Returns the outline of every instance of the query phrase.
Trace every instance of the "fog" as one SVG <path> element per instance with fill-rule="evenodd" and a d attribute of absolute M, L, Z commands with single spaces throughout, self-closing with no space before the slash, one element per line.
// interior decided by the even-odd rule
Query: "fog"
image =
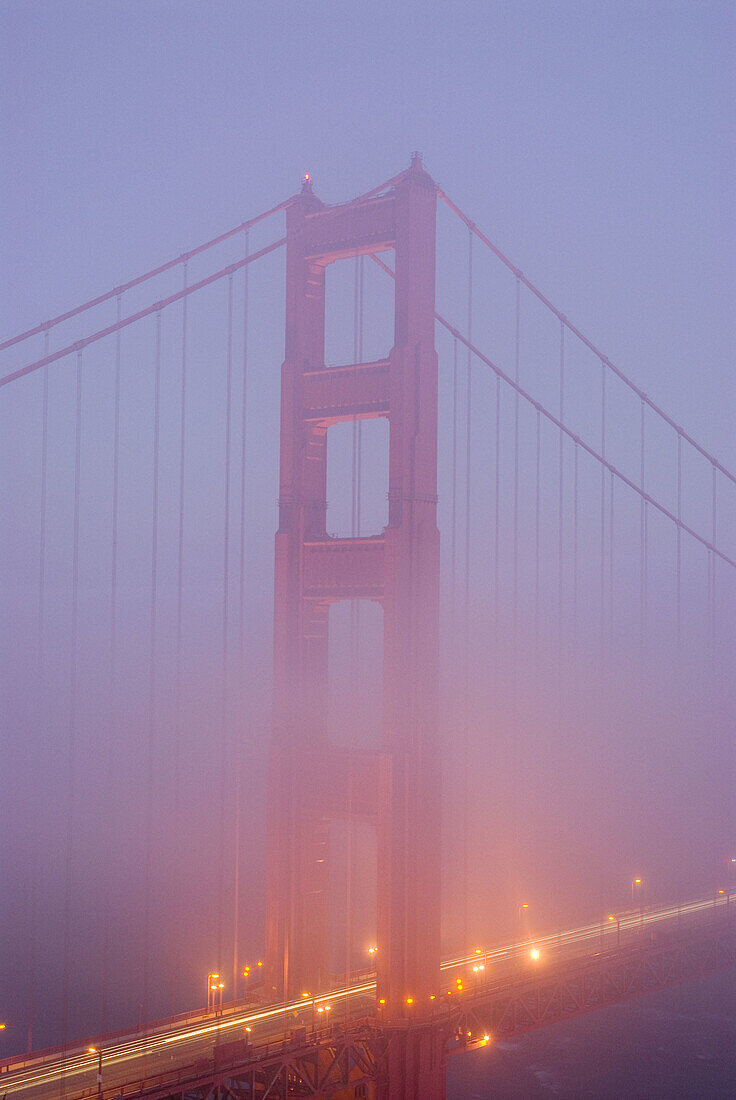
<path fill-rule="evenodd" d="M 457 26 L 432 4 L 429 28 L 383 6 L 323 7 L 308 20 L 288 5 L 148 6 L 5 4 L 3 99 L 11 164 L 2 230 L 10 277 L 2 290 L 3 340 L 189 249 L 295 193 L 306 168 L 325 202 L 343 201 L 403 169 L 417 144 L 434 179 L 602 351 L 727 468 L 735 471 L 732 213 L 726 197 L 734 138 L 725 62 L 734 19 L 716 4 L 677 8 L 561 5 L 557 28 L 543 5 L 465 5 Z M 280 367 L 283 357 L 283 249 L 148 317 L 0 390 L 2 792 L 0 796 L 0 1011 L 8 1023 L 2 1054 L 77 1038 L 203 1004 L 206 974 L 221 971 L 228 995 L 245 993 L 242 970 L 263 957 L 266 773 L 271 707 L 273 538 L 277 523 Z M 441 577 L 440 723 L 443 784 L 443 948 L 448 951 L 579 921 L 630 905 L 635 875 L 652 903 L 733 886 L 736 570 L 592 458 L 585 444 L 646 493 L 724 555 L 736 559 L 736 486 L 661 421 L 522 285 L 501 262 L 475 240 L 469 317 L 468 230 L 439 203 L 437 310 L 481 351 L 576 436 L 577 444 L 438 324 Z M 381 745 L 381 605 L 344 603 L 331 606 L 329 735 L 337 744 Z M 385 357 L 393 341 L 393 282 L 366 257 L 328 269 L 326 365 Z M 373 535 L 386 523 L 388 424 L 363 422 L 356 481 L 353 424 L 329 428 L 328 533 Z M 332 824 L 333 970 L 364 967 L 375 935 L 375 837 L 356 822 Z M 282 236 L 280 214 L 187 262 L 188 285 Z M 116 298 L 49 333 L 51 352 L 116 321 Z M 123 317 L 175 293 L 184 284 L 181 266 L 123 295 Z M 2 353 L 2 376 L 45 353 L 42 334 Z M 383 86 L 370 59 L 387 35 L 394 44 Z"/>

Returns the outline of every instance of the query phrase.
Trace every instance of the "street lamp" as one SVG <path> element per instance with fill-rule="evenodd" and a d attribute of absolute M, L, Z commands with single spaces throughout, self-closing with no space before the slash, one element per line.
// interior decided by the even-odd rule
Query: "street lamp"
<path fill-rule="evenodd" d="M 324 1017 L 324 1022 L 326 1026 L 328 1023 L 328 1015 L 332 1008 L 332 1006 L 328 1004 L 322 1005 L 317 1009 L 318 1014 Z"/>
<path fill-rule="evenodd" d="M 216 1012 L 219 1004 L 220 1011 L 222 1008 L 224 984 L 219 973 L 211 973 L 207 975 L 207 999 L 206 1012 Z"/>
<path fill-rule="evenodd" d="M 98 1100 L 102 1100 L 103 1095 L 102 1080 L 102 1061 L 103 1053 L 101 1048 L 90 1046 L 87 1051 L 90 1055 L 98 1055 L 97 1084 L 97 1092 Z"/>
<path fill-rule="evenodd" d="M 302 997 L 306 1002 L 311 996 L 311 1023 L 312 1033 L 315 1029 L 315 998 L 307 991 L 302 991 Z"/>

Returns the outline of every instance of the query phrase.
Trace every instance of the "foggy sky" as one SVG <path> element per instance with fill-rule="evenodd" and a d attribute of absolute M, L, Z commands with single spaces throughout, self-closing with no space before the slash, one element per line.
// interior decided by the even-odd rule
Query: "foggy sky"
<path fill-rule="evenodd" d="M 3 171 L 1 337 L 8 337 L 181 253 L 294 193 L 305 170 L 326 202 L 343 201 L 403 169 L 416 148 L 436 181 L 580 329 L 730 470 L 736 469 L 733 296 L 734 14 L 726 4 L 348 4 L 41 3 L 29 0 L 0 6 Z M 283 352 L 283 255 L 249 268 L 244 600 L 239 602 L 244 274 L 235 279 L 228 631 L 222 629 L 227 280 L 190 301 L 182 661 L 176 688 L 176 636 L 181 306 L 163 316 L 156 624 L 151 660 L 152 407 L 155 318 L 122 336 L 119 570 L 114 669 L 110 659 L 110 550 L 114 341 L 84 354 L 77 719 L 71 748 L 68 723 L 72 500 L 74 469 L 74 356 L 51 368 L 43 661 L 39 657 L 40 375 L 0 390 L 2 513 L 2 897 L 0 901 L 0 1013 L 9 1025 L 0 1055 L 22 1048 L 32 1000 L 37 1045 L 60 1040 L 65 898 L 70 889 L 70 1034 L 133 1022 L 140 1003 L 150 1016 L 196 1003 L 209 969 L 232 973 L 236 792 L 239 803 L 238 951 L 242 965 L 262 952 L 265 758 L 268 744 L 273 532 L 276 526 L 279 372 Z M 496 382 L 474 361 L 470 569 L 470 683 L 465 706 L 465 435 L 459 438 L 454 589 L 451 578 L 453 342 L 440 330 L 440 525 L 442 540 L 445 947 L 512 934 L 520 901 L 529 901 L 544 927 L 626 904 L 631 874 L 644 874 L 653 900 L 715 888 L 735 839 L 732 802 L 736 581 L 719 566 L 716 628 L 708 619 L 709 572 L 705 553 L 683 541 L 681 638 L 674 621 L 674 536 L 666 521 L 648 517 L 647 627 L 641 626 L 640 503 L 606 480 L 601 534 L 600 471 L 580 456 L 577 535 L 572 520 L 573 448 L 563 445 L 563 526 L 559 533 L 558 434 L 542 427 L 538 527 L 535 415 L 521 408 L 518 507 L 513 496 L 515 401 L 502 389 L 496 498 Z M 350 663 L 348 605 L 333 608 L 331 736 L 366 745 L 379 738 L 380 609 L 361 608 L 360 671 Z M 475 244 L 473 331 L 477 345 L 513 375 L 514 279 Z M 520 381 L 557 413 L 559 332 L 528 295 L 521 302 Z M 571 340 L 566 347 L 565 420 L 598 446 L 600 367 Z M 439 219 L 438 309 L 454 323 L 465 324 L 467 233 L 442 209 Z M 355 264 L 348 260 L 328 272 L 327 364 L 353 360 Z M 385 522 L 385 424 L 364 424 L 363 534 Z M 386 354 L 391 344 L 391 285 L 365 261 L 364 359 Z M 609 455 L 637 475 L 639 406 L 612 383 L 607 393 Z M 349 533 L 349 427 L 331 430 L 329 532 Z M 650 422 L 647 439 L 647 487 L 675 509 L 675 439 Z M 373 930 L 370 836 L 356 829 L 355 965 Z M 688 453 L 683 466 L 683 517 L 710 538 L 710 471 Z M 736 552 L 736 495 L 719 488 L 718 544 Z M 462 811 L 470 806 L 470 911 L 463 912 Z M 129 309 L 179 289 L 180 271 L 125 299 Z M 71 340 L 114 318 L 114 302 L 74 330 Z M 211 271 L 243 255 L 239 237 L 212 258 Z M 344 889 L 340 854 L 334 881 L 337 942 Z M 251 250 L 281 235 L 276 223 L 252 231 Z M 464 416 L 466 353 L 459 350 L 457 399 Z M 12 351 L 3 357 L 2 374 L 24 360 Z M 521 534 L 513 556 L 515 507 Z"/>

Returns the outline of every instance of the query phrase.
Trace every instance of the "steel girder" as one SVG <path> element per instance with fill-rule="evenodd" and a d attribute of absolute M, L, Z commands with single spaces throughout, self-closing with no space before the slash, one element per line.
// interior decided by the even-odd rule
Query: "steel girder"
<path fill-rule="evenodd" d="M 326 1038 L 315 1044 L 306 1040 L 298 1046 L 288 1042 L 266 1049 L 254 1048 L 250 1057 L 239 1059 L 239 1064 L 217 1066 L 213 1061 L 190 1067 L 181 1074 L 178 1081 L 159 1079 L 111 1092 L 108 1099 L 135 1097 L 145 1100 L 288 1100 L 299 1097 L 333 1097 L 349 1089 L 351 1098 L 355 1088 L 374 1079 L 386 1043 L 377 1028 L 367 1024 Z"/>

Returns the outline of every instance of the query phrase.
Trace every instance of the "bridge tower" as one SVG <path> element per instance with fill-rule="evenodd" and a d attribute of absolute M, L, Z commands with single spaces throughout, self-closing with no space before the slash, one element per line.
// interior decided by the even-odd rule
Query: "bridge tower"
<path fill-rule="evenodd" d="M 308 178 L 287 213 L 285 360 L 282 369 L 279 514 L 275 558 L 274 710 L 269 772 L 266 979 L 279 996 L 288 997 L 319 989 L 328 974 L 329 918 L 329 821 L 348 816 L 347 790 L 352 817 L 375 823 L 378 836 L 378 991 L 380 1017 L 400 1035 L 413 1036 L 390 1044 L 399 1055 L 386 1096 L 434 1098 L 437 1059 L 431 1027 L 407 1028 L 408 1018 L 423 1019 L 439 986 L 440 936 L 440 778 L 436 723 L 438 644 L 439 539 L 436 521 L 437 465 L 437 359 L 434 343 L 436 187 L 415 155 L 410 166 L 387 192 L 340 206 L 326 207 L 314 195 Z M 350 750 L 330 744 L 327 737 L 328 611 L 332 601 L 370 598 L 383 604 L 383 741 L 380 751 Z M 325 268 L 335 260 L 393 249 L 395 256 L 395 344 L 384 361 L 324 368 Z M 380 536 L 332 538 L 326 532 L 327 427 L 339 421 L 386 416 L 389 422 L 389 522 Z"/>

